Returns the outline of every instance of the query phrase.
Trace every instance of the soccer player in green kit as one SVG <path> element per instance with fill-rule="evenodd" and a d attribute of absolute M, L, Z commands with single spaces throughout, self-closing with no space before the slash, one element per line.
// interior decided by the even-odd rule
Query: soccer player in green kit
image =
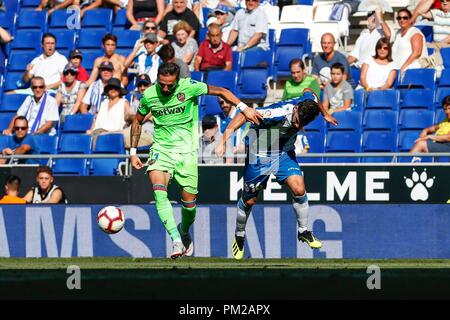
<path fill-rule="evenodd" d="M 206 94 L 219 96 L 235 105 L 251 123 L 259 123 L 260 115 L 253 109 L 243 103 L 227 89 L 213 86 L 187 78 L 179 79 L 180 68 L 174 63 L 166 63 L 159 66 L 158 71 L 158 80 L 156 84 L 146 89 L 131 128 L 131 162 L 134 168 L 139 169 L 145 166 L 136 155 L 136 151 L 141 131 L 142 122 L 147 114 L 151 112 L 155 126 L 154 141 L 150 151 L 147 171 L 152 185 L 158 214 L 173 243 L 171 258 L 175 259 L 181 256 L 191 256 L 193 252 L 193 245 L 189 229 L 195 219 L 198 176 L 198 157 L 197 152 L 199 143 L 198 112 L 198 97 Z M 182 213 L 181 223 L 177 226 L 173 215 L 173 209 L 167 194 L 167 187 L 173 177 L 181 189 Z"/>

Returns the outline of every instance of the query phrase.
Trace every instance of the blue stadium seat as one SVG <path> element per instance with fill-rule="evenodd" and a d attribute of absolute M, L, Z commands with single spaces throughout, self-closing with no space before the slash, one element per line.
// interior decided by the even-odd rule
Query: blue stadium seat
<path fill-rule="evenodd" d="M 58 51 L 62 54 L 62 51 L 69 51 L 74 49 L 75 47 L 76 34 L 75 30 L 55 30 L 51 32 L 55 35 L 56 39 L 56 47 Z"/>
<path fill-rule="evenodd" d="M 126 57 L 132 52 L 132 48 L 117 48 L 115 52 L 120 55 L 122 55 Z"/>
<path fill-rule="evenodd" d="M 266 69 L 270 68 L 272 63 L 272 59 L 270 51 L 258 50 L 249 50 L 242 53 L 241 52 L 240 67 L 241 69 L 246 68 L 253 68 Z"/>
<path fill-rule="evenodd" d="M 398 119 L 398 115 L 397 111 L 383 109 L 381 110 L 367 110 L 364 114 L 363 123 L 363 127 L 364 131 L 373 130 L 382 130 L 387 131 L 396 132 L 397 128 Z"/>
<path fill-rule="evenodd" d="M 443 109 L 441 108 L 439 109 L 437 109 L 435 113 L 435 119 L 434 123 L 438 123 L 442 122 L 445 118 L 445 113 Z"/>
<path fill-rule="evenodd" d="M 122 29 L 122 30 L 127 28 L 131 25 L 130 24 L 126 16 L 126 9 L 121 9 L 117 11 L 117 12 L 114 19 L 114 30 L 118 30 Z"/>
<path fill-rule="evenodd" d="M 276 46 L 276 30 L 274 29 L 269 29 L 268 39 L 269 45 L 271 51 L 274 52 L 274 50 Z"/>
<path fill-rule="evenodd" d="M 113 12 L 111 9 L 103 8 L 95 9 L 86 11 L 83 17 L 81 23 L 81 27 L 83 31 L 88 29 L 101 31 L 105 33 L 110 31 L 111 29 L 113 18 Z"/>
<path fill-rule="evenodd" d="M 240 73 L 238 77 L 237 90 L 237 96 L 241 99 L 248 99 L 262 101 L 266 100 L 267 94 L 267 69 L 241 69 Z"/>
<path fill-rule="evenodd" d="M 204 73 L 201 71 L 194 71 L 192 72 L 191 73 L 191 79 L 202 82 L 203 81 Z"/>
<path fill-rule="evenodd" d="M 432 42 L 433 40 L 433 27 L 430 25 L 417 25 L 416 23 L 415 27 L 419 29 L 423 34 L 425 37 L 426 42 Z"/>
<path fill-rule="evenodd" d="M 371 91 L 368 96 L 366 103 L 366 109 L 385 109 L 398 110 L 399 100 L 399 92 L 396 90 L 378 90 L 374 91 Z"/>
<path fill-rule="evenodd" d="M 93 153 L 112 154 L 125 154 L 124 138 L 123 134 L 107 134 L 98 136 L 95 148 Z M 91 175 L 102 176 L 112 176 L 117 174 L 117 168 L 119 164 L 122 160 L 121 158 L 113 159 L 103 159 L 93 159 L 91 169 L 90 171 Z"/>
<path fill-rule="evenodd" d="M 0 11 L 0 27 L 1 27 L 8 31 L 9 33 L 14 34 L 14 30 L 15 14 L 11 11 L 7 10 L 9 11 L 7 12 Z"/>
<path fill-rule="evenodd" d="M 445 97 L 450 95 L 450 87 L 438 87 L 436 91 L 434 106 L 435 104 L 435 109 L 439 109 L 442 108 L 442 104 L 443 100 Z"/>
<path fill-rule="evenodd" d="M 27 96 L 26 95 L 12 94 L 4 94 L 2 99 L 2 103 L 0 105 L 0 112 L 16 112 L 22 104 L 25 99 Z"/>
<path fill-rule="evenodd" d="M 423 109 L 433 109 L 434 105 L 434 94 L 433 90 L 429 89 L 411 89 L 403 91 L 405 92 L 402 95 L 402 100 L 400 104 L 400 109 L 413 108 L 418 109 L 416 108 Z"/>
<path fill-rule="evenodd" d="M 9 136 L 4 135 L 0 135 L 0 149 L 2 150 L 7 147 L 7 144 L 10 138 Z"/>
<path fill-rule="evenodd" d="M 62 131 L 64 133 L 84 133 L 91 128 L 93 120 L 93 115 L 89 113 L 87 114 L 81 114 L 69 115 L 65 116 L 64 123 Z"/>
<path fill-rule="evenodd" d="M 104 52 L 100 51 L 91 51 L 85 52 L 84 50 L 82 51 L 83 55 L 82 65 L 89 73 L 92 69 L 96 58 L 102 56 Z"/>
<path fill-rule="evenodd" d="M 129 48 L 133 49 L 135 45 L 137 40 L 140 38 L 141 34 L 139 31 L 133 30 L 119 30 L 114 32 L 114 33 L 117 37 L 118 41 L 117 46 L 118 49 Z"/>
<path fill-rule="evenodd" d="M 207 28 L 200 28 L 199 31 L 199 43 L 201 43 L 205 40 L 207 35 L 207 30 L 208 32 Z"/>
<path fill-rule="evenodd" d="M 88 174 L 87 169 L 88 164 L 86 159 L 72 159 L 58 159 L 54 161 L 52 168 L 54 175 L 74 175 L 85 176 Z"/>
<path fill-rule="evenodd" d="M 354 97 L 353 102 L 352 111 L 363 111 L 365 107 L 366 93 L 366 91 L 362 89 L 360 89 L 354 91 Z"/>
<path fill-rule="evenodd" d="M 63 134 L 60 138 L 58 152 L 60 154 L 91 154 L 91 147 L 92 139 L 90 135 L 82 134 Z M 55 174 L 66 174 L 87 175 L 87 168 L 88 164 L 86 159 L 58 159 L 54 161 L 53 170 Z"/>
<path fill-rule="evenodd" d="M 363 132 L 362 144 L 362 148 L 363 152 L 396 152 L 396 143 L 397 139 L 396 134 L 392 132 L 376 131 Z M 392 157 L 362 157 L 361 162 L 392 162 Z"/>
<path fill-rule="evenodd" d="M 47 22 L 47 12 L 45 11 L 25 10 L 21 10 L 18 17 L 18 29 L 22 29 L 35 30 L 45 31 L 46 30 Z"/>
<path fill-rule="evenodd" d="M 361 130 L 362 117 L 362 113 L 358 111 L 344 111 L 340 112 L 333 113 L 333 117 L 335 117 L 338 122 L 337 126 L 327 123 L 328 128 L 328 132 L 335 131 L 345 131 L 360 132 Z"/>
<path fill-rule="evenodd" d="M 408 69 L 405 73 L 400 85 L 397 86 L 397 88 L 421 88 L 434 89 L 436 85 L 436 73 L 435 69 Z"/>
<path fill-rule="evenodd" d="M 15 116 L 15 112 L 4 113 L 2 112 L 0 116 L 0 131 L 5 129 L 8 128 L 11 121 L 14 117 Z M 1 109 L 1 104 L 0 107 Z"/>
<path fill-rule="evenodd" d="M 200 108 L 200 118 L 201 118 L 206 115 L 214 115 L 219 114 L 223 111 L 222 110 L 220 106 L 219 101 L 217 96 L 207 95 L 205 95 L 201 97 Z"/>
<path fill-rule="evenodd" d="M 356 84 L 359 84 L 360 80 L 361 73 L 361 69 L 356 67 L 353 65 L 352 64 L 351 69 L 352 78 Z"/>
<path fill-rule="evenodd" d="M 4 2 L 7 9 L 9 11 L 16 13 L 18 10 L 20 6 L 19 5 L 19 1 L 15 0 L 6 0 L 2 1 Z"/>
<path fill-rule="evenodd" d="M 78 43 L 77 47 L 85 53 L 92 52 L 99 52 L 99 50 L 102 46 L 102 39 L 105 34 L 105 31 L 82 29 L 79 34 Z"/>
<path fill-rule="evenodd" d="M 450 68 L 450 48 L 442 48 L 440 51 L 441 54 L 443 59 L 444 67 L 445 68 Z"/>
<path fill-rule="evenodd" d="M 350 131 L 333 131 L 327 133 L 326 140 L 326 152 L 335 153 L 346 152 L 357 153 L 361 151 L 360 142 L 360 134 L 356 134 Z M 332 158 L 327 158 L 326 162 L 332 163 L 337 162 L 360 162 L 359 157 L 334 157 Z"/>
<path fill-rule="evenodd" d="M 78 11 L 73 10 L 73 11 L 68 10 L 64 9 L 60 9 L 62 10 L 58 10 L 54 11 L 50 17 L 50 21 L 48 27 L 48 31 L 53 33 L 57 30 L 68 30 L 68 22 L 69 22 L 74 25 L 73 28 L 77 27 L 77 23 L 80 27 L 79 16 L 77 16 Z M 71 30 L 75 32 L 75 29 Z"/>
<path fill-rule="evenodd" d="M 22 0 L 21 3 L 21 8 L 35 8 L 39 5 L 41 1 L 39 0 Z"/>
<path fill-rule="evenodd" d="M 305 132 L 319 132 L 323 133 L 325 132 L 327 127 L 326 124 L 326 123 L 321 116 L 319 116 L 311 122 L 306 126 L 303 128 L 307 131 Z"/>
<path fill-rule="evenodd" d="M 32 153 L 34 154 L 56 154 L 57 152 L 57 143 L 58 137 L 55 135 L 51 136 L 46 134 L 41 134 L 39 135 L 34 135 L 33 137 L 35 142 L 39 149 Z M 49 163 L 49 159 L 37 159 L 38 162 L 42 165 L 46 165 Z"/>
<path fill-rule="evenodd" d="M 36 56 L 34 53 L 19 53 L 15 52 L 17 53 L 11 53 L 9 57 L 8 65 L 7 69 L 9 70 L 7 71 L 19 71 L 24 72 L 27 66 Z"/>
<path fill-rule="evenodd" d="M 305 133 L 309 143 L 310 147 L 309 153 L 324 153 L 325 151 L 325 133 L 322 131 L 308 131 Z M 323 158 L 301 158 L 300 161 L 304 163 L 319 163 L 323 162 Z"/>
<path fill-rule="evenodd" d="M 206 83 L 215 86 L 220 86 L 225 88 L 229 90 L 234 93 L 236 93 L 236 89 L 237 73 L 234 71 L 215 70 L 213 71 L 208 71 L 207 74 L 207 78 Z"/>
<path fill-rule="evenodd" d="M 399 123 L 399 129 L 402 130 L 408 129 L 409 130 L 421 130 L 430 126 L 434 124 L 434 119 L 435 115 L 433 111 L 427 110 L 418 109 L 416 110 L 403 110 L 400 112 Z"/>
<path fill-rule="evenodd" d="M 238 72 L 239 72 L 240 68 L 240 52 L 236 51 L 232 51 L 232 70 Z"/>
<path fill-rule="evenodd" d="M 41 42 L 43 33 L 38 30 L 18 30 L 15 35 L 14 39 L 11 46 L 11 50 L 14 52 L 21 52 L 26 51 L 38 54 L 41 52 Z"/>
<path fill-rule="evenodd" d="M 18 81 L 22 81 L 22 77 L 23 73 L 22 71 L 18 72 L 9 72 L 6 74 L 6 78 L 4 83 L 3 86 L 4 91 L 8 91 L 17 89 L 17 83 Z"/>
<path fill-rule="evenodd" d="M 441 75 L 441 76 L 439 79 L 438 87 L 450 87 L 450 69 L 443 69 Z"/>
<path fill-rule="evenodd" d="M 405 130 L 399 132 L 398 141 L 397 151 L 400 152 L 409 152 L 412 147 L 414 146 L 415 142 L 415 141 L 419 136 L 421 132 L 421 130 Z M 396 162 L 400 162 L 404 163 L 407 162 L 411 162 L 412 158 L 413 157 L 398 157 Z"/>

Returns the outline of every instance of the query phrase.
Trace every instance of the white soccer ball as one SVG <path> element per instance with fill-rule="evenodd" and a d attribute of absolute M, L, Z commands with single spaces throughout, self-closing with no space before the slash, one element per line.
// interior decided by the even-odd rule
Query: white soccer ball
<path fill-rule="evenodd" d="M 125 221 L 124 213 L 120 208 L 113 206 L 108 206 L 101 209 L 98 213 L 97 217 L 97 221 L 99 228 L 103 231 L 107 233 L 112 234 L 119 232 L 123 228 Z"/>

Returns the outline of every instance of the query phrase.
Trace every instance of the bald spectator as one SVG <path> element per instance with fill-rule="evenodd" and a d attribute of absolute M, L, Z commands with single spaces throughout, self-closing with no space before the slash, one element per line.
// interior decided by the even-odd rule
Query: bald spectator
<path fill-rule="evenodd" d="M 321 44 L 323 52 L 318 54 L 314 57 L 313 62 L 312 74 L 319 82 L 322 89 L 330 82 L 331 78 L 331 66 L 336 63 L 339 63 L 343 65 L 345 70 L 343 80 L 345 80 L 353 87 L 355 87 L 355 84 L 352 78 L 349 65 L 346 58 L 342 53 L 335 51 L 334 47 L 336 43 L 334 36 L 330 33 L 324 33 L 321 38 Z"/>
<path fill-rule="evenodd" d="M 221 29 L 219 25 L 212 23 L 208 28 L 208 36 L 206 40 L 201 44 L 195 60 L 195 71 L 204 71 L 221 69 L 224 70 L 232 70 L 232 51 L 230 46 L 226 43 L 222 41 L 222 33 Z"/>
<path fill-rule="evenodd" d="M 268 18 L 264 11 L 259 5 L 259 0 L 246 0 L 247 9 L 242 9 L 237 12 L 232 24 L 232 28 L 227 42 L 229 45 L 233 45 L 237 39 L 237 51 L 241 52 L 255 47 L 260 49 L 267 50 L 270 48 L 267 40 L 268 30 Z"/>
<path fill-rule="evenodd" d="M 185 21 L 193 28 L 189 35 L 190 38 L 198 39 L 198 33 L 200 25 L 199 21 L 196 15 L 191 10 L 187 8 L 187 0 L 173 0 L 173 10 L 167 13 L 160 24 L 159 37 L 166 39 L 165 44 L 175 41 L 175 35 L 173 31 L 174 26 L 181 21 Z"/>

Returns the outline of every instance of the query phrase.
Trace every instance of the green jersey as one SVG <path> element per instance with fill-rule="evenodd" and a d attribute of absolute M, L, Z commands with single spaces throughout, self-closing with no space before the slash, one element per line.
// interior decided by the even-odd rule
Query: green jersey
<path fill-rule="evenodd" d="M 146 89 L 141 100 L 141 105 L 138 110 L 144 116 L 151 112 L 155 128 L 152 149 L 156 150 L 183 153 L 188 153 L 197 150 L 199 145 L 198 124 L 199 121 L 198 116 L 198 97 L 208 93 L 207 84 L 186 78 L 180 79 L 174 93 L 168 96 L 162 95 L 160 85 L 154 85 Z"/>

